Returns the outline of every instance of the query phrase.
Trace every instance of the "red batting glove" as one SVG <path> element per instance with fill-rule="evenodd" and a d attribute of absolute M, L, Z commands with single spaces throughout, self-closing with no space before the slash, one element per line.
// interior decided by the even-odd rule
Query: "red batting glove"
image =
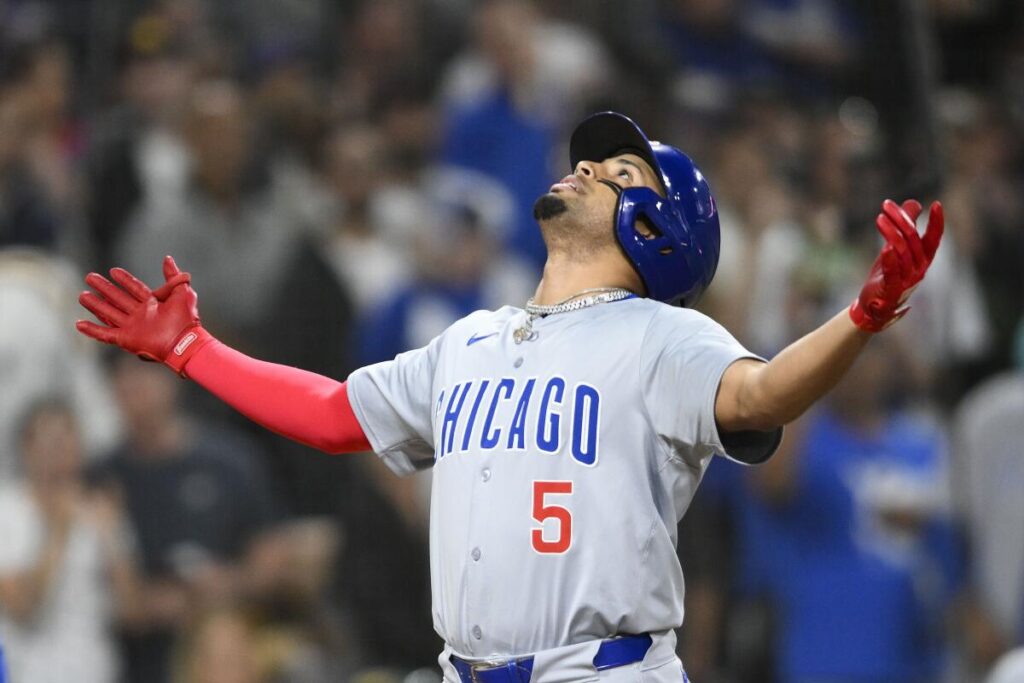
<path fill-rule="evenodd" d="M 197 306 L 197 295 L 190 285 L 190 275 L 179 270 L 171 256 L 166 256 L 163 265 L 165 283 L 154 291 L 123 268 L 114 268 L 109 272 L 114 283 L 97 273 L 89 273 L 84 280 L 95 292 L 84 291 L 79 297 L 79 302 L 99 319 L 104 325 L 82 320 L 76 321 L 76 327 L 80 332 L 101 342 L 118 346 L 147 360 L 162 362 L 172 368 L 177 374 L 182 374 L 186 363 L 200 348 L 213 339 L 201 326 Z"/>
<path fill-rule="evenodd" d="M 850 306 L 849 313 L 852 320 L 859 328 L 869 332 L 881 331 L 905 315 L 911 309 L 902 306 L 924 276 L 934 257 L 944 231 L 944 218 L 941 202 L 931 204 L 927 228 L 923 238 L 917 233 L 916 222 L 922 208 L 919 202 L 910 199 L 901 206 L 886 199 L 876 220 L 876 227 L 886 240 L 886 244 L 877 258 L 859 295 Z"/>

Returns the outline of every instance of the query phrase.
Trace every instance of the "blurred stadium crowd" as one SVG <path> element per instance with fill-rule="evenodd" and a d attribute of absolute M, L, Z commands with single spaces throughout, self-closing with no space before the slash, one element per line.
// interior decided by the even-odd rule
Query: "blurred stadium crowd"
<path fill-rule="evenodd" d="M 1015 0 L 565 0 L 531 3 L 524 0 L 158 0 L 0 0 L 0 642 L 14 683 L 298 683 L 436 680 L 438 641 L 431 627 L 426 538 L 429 479 L 395 479 L 373 457 L 327 457 L 260 431 L 161 367 L 98 351 L 72 329 L 82 274 L 120 264 L 154 284 L 165 252 L 192 273 L 207 328 L 243 352 L 343 379 L 354 368 L 420 345 L 470 310 L 526 302 L 543 265 L 543 246 L 530 212 L 534 199 L 567 170 L 566 135 L 585 112 L 614 107 L 691 154 L 711 180 L 722 216 L 722 263 L 702 306 L 750 348 L 768 356 L 849 303 L 879 245 L 872 220 L 883 197 L 944 200 L 948 234 L 909 316 L 879 339 L 829 400 L 789 428 L 782 452 L 759 469 L 715 461 L 680 531 L 680 554 L 689 586 L 679 650 L 692 680 L 702 683 L 982 681 L 999 656 L 1024 643 L 1024 154 L 1024 9 Z"/>

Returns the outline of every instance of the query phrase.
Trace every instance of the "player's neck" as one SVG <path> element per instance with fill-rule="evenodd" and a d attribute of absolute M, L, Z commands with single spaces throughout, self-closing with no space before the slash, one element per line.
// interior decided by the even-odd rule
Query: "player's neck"
<path fill-rule="evenodd" d="M 589 289 L 607 287 L 621 287 L 636 293 L 640 292 L 638 279 L 631 268 L 622 269 L 622 256 L 617 259 L 596 259 L 586 262 L 560 258 L 555 255 L 549 255 L 540 281 L 533 297 L 534 303 L 540 305 L 550 305 L 558 303 Z"/>

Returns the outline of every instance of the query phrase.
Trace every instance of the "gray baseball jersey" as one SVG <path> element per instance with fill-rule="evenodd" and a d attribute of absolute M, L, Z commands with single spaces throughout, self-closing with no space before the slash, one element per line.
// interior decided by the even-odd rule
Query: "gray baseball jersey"
<path fill-rule="evenodd" d="M 375 451 L 399 474 L 433 466 L 430 550 L 434 626 L 453 652 L 467 658 L 516 656 L 626 633 L 665 632 L 683 623 L 683 576 L 675 551 L 677 523 L 688 506 L 712 454 L 727 454 L 715 424 L 714 405 L 721 375 L 737 358 L 752 357 L 725 329 L 701 313 L 638 297 L 538 319 L 536 339 L 516 345 L 512 332 L 526 320 L 526 312 L 512 307 L 474 313 L 452 325 L 425 347 L 352 373 L 348 386 L 353 409 Z M 766 457 L 777 444 L 779 434 L 768 434 L 752 447 Z"/>

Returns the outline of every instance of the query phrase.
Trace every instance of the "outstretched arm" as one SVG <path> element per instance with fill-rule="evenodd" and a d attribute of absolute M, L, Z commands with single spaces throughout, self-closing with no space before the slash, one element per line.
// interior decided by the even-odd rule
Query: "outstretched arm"
<path fill-rule="evenodd" d="M 240 412 L 268 429 L 301 443 L 332 453 L 367 451 L 370 446 L 349 402 L 345 383 L 299 369 L 253 359 L 217 341 L 201 326 L 197 306 L 197 295 L 190 285 L 189 274 L 180 272 L 169 255 L 164 262 L 165 284 L 154 292 L 124 269 L 111 269 L 112 282 L 97 273 L 90 273 L 85 280 L 96 292 L 83 292 L 78 300 L 104 324 L 80 321 L 75 325 L 80 332 L 105 343 L 116 345 L 145 359 L 164 363 L 181 375 L 189 377 Z"/>
<path fill-rule="evenodd" d="M 369 451 L 371 447 L 353 412 L 347 393 L 347 384 L 308 371 L 253 359 L 215 340 L 196 353 L 187 364 L 186 375 L 253 421 L 285 437 L 329 453 Z"/>
<path fill-rule="evenodd" d="M 909 309 L 904 304 L 925 274 L 934 257 L 943 233 L 942 205 L 937 202 L 932 205 L 924 238 L 918 235 L 915 224 L 922 206 L 912 199 L 900 206 L 887 199 L 875 223 L 886 241 L 859 295 L 848 309 L 784 349 L 767 364 L 744 359 L 733 364 L 723 375 L 715 408 L 717 424 L 725 431 L 768 430 L 795 420 L 838 383 L 873 335 L 900 319 Z"/>

